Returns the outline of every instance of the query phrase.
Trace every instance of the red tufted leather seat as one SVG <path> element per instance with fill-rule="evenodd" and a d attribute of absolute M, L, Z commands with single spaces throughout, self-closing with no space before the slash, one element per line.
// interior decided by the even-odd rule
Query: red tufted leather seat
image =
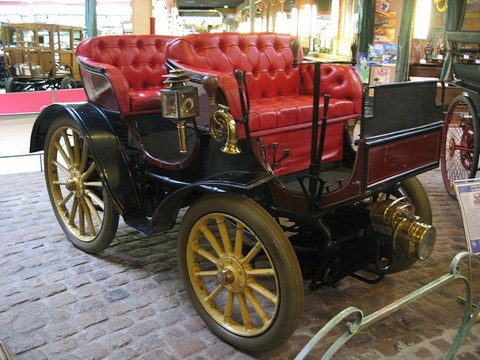
<path fill-rule="evenodd" d="M 77 58 L 81 68 L 82 79 L 85 85 L 85 90 L 90 101 L 96 103 L 106 110 L 117 111 L 124 115 L 148 111 L 157 111 L 161 110 L 160 91 L 165 85 L 163 75 L 167 74 L 165 62 L 165 51 L 166 43 L 174 37 L 155 35 L 113 35 L 89 38 L 80 43 L 76 48 Z"/>
<path fill-rule="evenodd" d="M 172 65 L 197 74 L 214 74 L 219 77 L 221 90 L 235 119 L 242 119 L 239 93 L 234 73 L 236 69 L 244 70 L 246 74 L 250 99 L 249 129 L 252 137 L 263 137 L 265 144 L 274 143 L 279 144 L 278 151 L 289 148 L 291 156 L 282 163 L 277 173 L 288 173 L 306 168 L 309 158 L 309 140 L 312 115 L 312 103 L 314 66 L 293 67 L 293 56 L 291 48 L 292 36 L 283 34 L 269 33 L 213 33 L 211 34 L 193 34 L 172 40 L 167 47 L 167 58 Z M 344 120 L 360 117 L 362 100 L 362 84 L 353 67 L 323 64 L 321 68 L 321 95 L 329 93 L 331 97 L 328 115 L 329 126 L 327 130 L 326 145 L 323 158 L 325 162 L 342 159 Z M 239 135 L 245 137 L 245 129 L 239 125 Z M 320 117 L 323 112 L 323 100 L 321 99 Z M 303 59 L 299 49 L 299 62 Z M 270 152 L 269 157 L 274 157 Z"/>

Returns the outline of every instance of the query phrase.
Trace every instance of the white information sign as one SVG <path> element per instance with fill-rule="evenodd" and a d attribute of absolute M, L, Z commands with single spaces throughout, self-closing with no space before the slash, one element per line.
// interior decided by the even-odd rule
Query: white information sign
<path fill-rule="evenodd" d="M 464 180 L 458 180 L 454 182 L 454 186 L 460 208 L 468 249 L 472 254 L 480 254 L 480 179 L 466 179 Z"/>

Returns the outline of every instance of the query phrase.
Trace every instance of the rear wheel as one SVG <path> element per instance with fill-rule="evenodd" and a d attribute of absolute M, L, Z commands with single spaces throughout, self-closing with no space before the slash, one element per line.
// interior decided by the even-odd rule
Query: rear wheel
<path fill-rule="evenodd" d="M 260 206 L 251 199 L 235 194 L 216 194 L 205 196 L 192 205 L 186 213 L 180 226 L 179 234 L 178 253 L 180 272 L 190 299 L 201 317 L 212 331 L 223 340 L 238 348 L 248 351 L 267 351 L 280 345 L 288 339 L 297 326 L 303 307 L 303 283 L 299 265 L 293 249 L 276 221 Z"/>
<path fill-rule="evenodd" d="M 68 116 L 57 118 L 50 127 L 46 137 L 44 163 L 45 161 L 45 177 L 51 203 L 55 214 L 63 230 L 69 239 L 75 246 L 89 253 L 96 253 L 107 247 L 115 237 L 119 216 L 102 182 L 97 165 L 92 156 L 90 148 L 78 124 Z"/>
<path fill-rule="evenodd" d="M 471 178 L 475 177 L 478 167 L 480 144 L 480 138 L 478 126 L 478 117 L 472 102 L 468 97 L 461 95 L 454 99 L 449 108 L 445 119 L 444 134 L 443 138 L 445 142 L 445 146 L 442 150 L 441 165 L 442 174 L 444 185 L 447 191 L 451 196 L 455 196 L 455 193 L 453 184 L 455 180 Z"/>

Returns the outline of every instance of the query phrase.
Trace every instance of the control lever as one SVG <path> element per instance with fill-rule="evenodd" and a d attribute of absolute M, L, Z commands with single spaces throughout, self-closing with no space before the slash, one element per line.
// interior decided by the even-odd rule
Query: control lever
<path fill-rule="evenodd" d="M 236 70 L 235 71 L 235 75 L 237 82 L 239 94 L 242 113 L 243 119 L 246 120 L 248 119 L 249 106 L 249 102 L 248 93 L 246 90 L 246 82 L 245 71 L 243 71 L 239 69 L 238 69 Z"/>
<path fill-rule="evenodd" d="M 216 109 L 216 94 L 219 86 L 218 77 L 213 75 L 208 75 L 203 78 L 202 83 L 203 86 L 208 95 L 209 99 L 209 103 L 211 110 L 212 114 L 215 113 Z"/>
<path fill-rule="evenodd" d="M 297 67 L 299 63 L 298 62 L 298 56 L 299 44 L 298 40 L 293 40 L 290 45 L 293 53 L 293 67 Z"/>

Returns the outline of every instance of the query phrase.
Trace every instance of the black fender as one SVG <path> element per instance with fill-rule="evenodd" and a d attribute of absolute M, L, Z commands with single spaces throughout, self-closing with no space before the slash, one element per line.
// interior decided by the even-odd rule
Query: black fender
<path fill-rule="evenodd" d="M 252 190 L 268 182 L 274 178 L 273 174 L 258 172 L 231 171 L 224 173 L 218 173 L 183 187 L 168 195 L 158 206 L 155 210 L 152 217 L 152 233 L 159 233 L 170 229 L 174 226 L 179 212 L 181 208 L 187 205 L 187 198 L 193 193 L 197 193 L 201 194 L 210 193 L 235 192 L 241 194 L 248 194 Z M 157 179 L 161 181 L 168 182 L 168 179 Z M 213 209 L 215 204 L 212 204 Z"/>
<path fill-rule="evenodd" d="M 60 116 L 68 116 L 78 123 L 92 152 L 92 156 L 99 167 L 99 172 L 109 195 L 112 199 L 116 210 L 124 217 L 132 216 L 137 217 L 143 214 L 142 204 L 129 164 L 125 150 L 110 124 L 107 114 L 92 104 L 88 103 L 80 104 L 53 104 L 47 107 L 40 113 L 35 122 L 32 131 L 30 145 L 30 152 L 44 151 L 46 135 L 54 119 Z"/>

